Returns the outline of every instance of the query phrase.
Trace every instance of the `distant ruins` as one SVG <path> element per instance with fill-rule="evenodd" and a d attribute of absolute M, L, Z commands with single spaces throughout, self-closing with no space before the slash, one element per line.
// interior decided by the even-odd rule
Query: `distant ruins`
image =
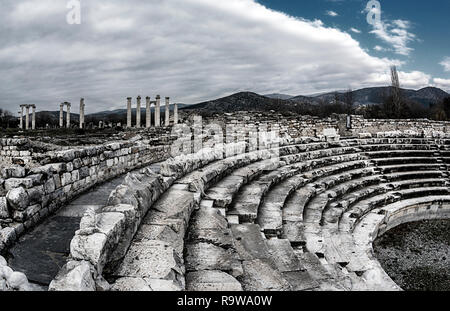
<path fill-rule="evenodd" d="M 36 127 L 36 119 L 35 114 L 36 106 L 34 105 L 21 105 L 20 117 L 20 121 L 19 125 L 20 129 L 30 130 L 29 129 L 29 113 L 30 115 L 29 109 L 32 108 L 32 123 L 31 128 L 33 131 Z M 24 108 L 26 109 L 25 120 L 25 128 L 23 125 L 23 118 Z"/>

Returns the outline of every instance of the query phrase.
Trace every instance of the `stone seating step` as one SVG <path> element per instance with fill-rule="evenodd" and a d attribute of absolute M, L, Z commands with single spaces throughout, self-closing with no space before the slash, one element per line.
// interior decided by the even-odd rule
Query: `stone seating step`
<path fill-rule="evenodd" d="M 349 184 L 360 186 L 359 188 L 368 186 L 377 187 L 382 191 L 388 189 L 385 185 L 392 186 L 390 189 L 404 189 L 426 187 L 441 187 L 446 185 L 446 181 L 440 178 L 430 179 L 417 179 L 407 180 L 386 184 L 384 183 L 378 184 L 381 176 L 369 176 L 368 179 L 364 178 L 349 182 Z M 347 189 L 348 194 L 344 197 L 339 197 L 329 204 L 329 208 L 323 213 L 322 221 L 322 225 L 329 230 L 337 230 L 338 223 L 340 218 L 345 211 L 344 206 L 349 206 L 357 201 L 352 200 L 348 201 L 348 199 L 365 199 L 363 195 L 359 196 L 358 193 L 352 193 L 359 187 L 351 188 L 353 187 Z M 344 189 L 346 186 L 344 183 Z M 352 189 L 352 192 L 348 191 Z"/>
<path fill-rule="evenodd" d="M 387 174 L 397 172 L 413 171 L 426 170 L 426 171 L 433 170 L 440 170 L 441 166 L 442 165 L 438 163 L 432 164 L 434 163 L 425 163 L 421 164 L 407 164 L 397 165 L 379 166 L 379 169 L 385 174 Z"/>
<path fill-rule="evenodd" d="M 359 220 L 366 214 L 372 210 L 381 206 L 394 203 L 395 202 L 408 199 L 422 197 L 437 195 L 446 195 L 450 191 L 448 187 L 422 187 L 420 188 L 416 188 L 394 191 L 371 197 L 367 199 L 360 201 L 345 212 L 339 222 L 339 230 L 347 231 L 351 231 Z"/>
<path fill-rule="evenodd" d="M 435 151 L 433 150 L 389 150 L 385 151 L 376 151 L 364 152 L 364 156 L 365 155 L 373 159 L 378 158 L 400 157 L 426 157 L 433 156 Z"/>
<path fill-rule="evenodd" d="M 215 208 L 209 208 L 201 207 L 192 214 L 187 237 L 185 251 L 185 266 L 188 273 L 186 280 L 187 289 L 199 289 L 204 288 L 208 283 L 210 287 L 217 287 L 218 279 L 223 279 L 232 289 L 237 290 L 240 283 L 234 278 L 242 274 L 242 268 L 239 257 L 234 246 L 234 239 L 226 218 Z M 222 273 L 209 273 L 206 271 L 219 271 Z M 216 285 L 209 284 L 214 280 Z"/>
<path fill-rule="evenodd" d="M 289 215 L 284 211 L 283 213 L 283 207 L 286 199 L 292 191 L 292 188 L 277 188 L 280 186 L 276 186 L 264 199 L 264 203 L 260 206 L 258 213 L 258 222 L 261 227 L 267 236 L 280 236 L 283 226 L 283 216 Z M 356 178 L 373 174 L 373 169 L 369 168 L 364 168 L 348 171 L 344 171 L 341 173 L 335 171 L 335 173 L 324 178 L 319 179 L 312 184 L 314 189 L 322 189 L 321 192 L 337 184 Z M 327 202 L 330 196 L 335 196 L 338 194 L 329 192 L 325 194 Z M 309 187 L 308 190 L 308 194 L 305 198 L 309 197 Z M 318 191 L 314 191 L 315 194 Z"/>
<path fill-rule="evenodd" d="M 257 220 L 259 206 L 260 206 L 265 194 L 270 190 L 273 185 L 281 181 L 294 175 L 292 172 L 282 174 L 278 171 L 270 172 L 270 175 L 264 175 L 259 179 L 243 187 L 241 192 L 236 198 L 226 215 L 234 215 L 239 216 L 241 222 L 249 222 L 251 223 Z M 309 179 L 316 179 L 323 176 L 327 176 L 340 171 L 367 166 L 368 162 L 364 160 L 359 160 L 326 166 L 302 173 L 302 178 Z M 318 159 L 317 162 L 314 161 L 302 163 L 303 168 L 312 165 L 325 162 L 324 159 Z M 326 158 L 326 163 L 335 162 L 341 159 L 340 156 L 334 157 Z"/>
<path fill-rule="evenodd" d="M 426 171 L 428 170 L 420 171 L 412 171 L 400 172 L 396 172 L 382 175 L 386 178 L 386 180 L 390 182 L 399 181 L 397 180 L 417 179 L 442 178 L 442 172 L 439 170 L 434 170 Z"/>
<path fill-rule="evenodd" d="M 433 156 L 429 156 L 431 157 L 400 157 L 380 158 L 372 159 L 371 162 L 378 166 L 394 165 L 403 164 L 407 164 L 428 163 L 437 163 L 438 160 L 439 159 Z"/>
<path fill-rule="evenodd" d="M 245 291 L 270 291 L 274 290 L 281 291 L 291 290 L 289 282 L 285 279 L 282 273 L 278 270 L 268 246 L 267 241 L 263 235 L 259 226 L 255 224 L 240 224 L 238 225 L 232 225 L 231 228 L 236 244 L 236 249 L 242 262 L 243 274 L 237 278 Z"/>
<path fill-rule="evenodd" d="M 365 152 L 387 151 L 390 150 L 432 150 L 436 146 L 432 144 L 381 144 L 373 145 L 369 144 L 367 145 L 362 145 L 358 147 Z"/>
<path fill-rule="evenodd" d="M 289 241 L 285 239 L 268 239 L 267 243 L 270 252 L 273 258 L 278 271 L 281 271 L 283 276 L 291 286 L 291 290 L 298 291 L 311 290 L 319 286 L 319 282 L 316 281 L 301 263 L 298 257 L 295 253 Z"/>
<path fill-rule="evenodd" d="M 297 161 L 299 157 L 306 159 L 315 159 L 321 157 L 333 155 L 344 155 L 349 153 L 359 151 L 351 147 L 343 147 L 329 148 L 321 150 L 315 150 L 302 153 L 298 153 L 298 146 L 293 146 L 290 148 L 285 148 L 294 153 L 280 157 L 281 161 L 277 162 L 275 159 L 271 159 L 250 164 L 234 171 L 228 176 L 224 178 L 220 181 L 206 193 L 206 199 L 214 200 L 214 205 L 220 208 L 224 208 L 230 204 L 234 196 L 243 184 L 247 183 L 266 172 L 272 171 L 280 167 L 280 173 L 268 173 L 266 179 L 277 178 L 283 178 L 289 174 L 293 175 L 298 169 L 298 165 L 288 166 L 284 166 L 288 163 Z M 194 172 L 180 181 L 182 183 L 191 183 L 201 178 L 204 173 Z M 315 148 L 323 147 L 323 144 L 314 144 Z M 353 155 L 353 158 L 360 158 L 356 155 Z M 212 164 L 214 170 L 216 164 Z"/>

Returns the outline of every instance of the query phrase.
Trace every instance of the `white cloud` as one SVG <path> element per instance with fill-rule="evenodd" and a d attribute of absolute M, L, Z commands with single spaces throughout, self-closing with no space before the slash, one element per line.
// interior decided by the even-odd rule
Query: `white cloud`
<path fill-rule="evenodd" d="M 378 45 L 377 44 L 374 48 L 374 50 L 381 52 L 387 51 L 387 49 Z"/>
<path fill-rule="evenodd" d="M 373 24 L 373 29 L 370 33 L 374 34 L 380 39 L 389 44 L 393 49 L 396 54 L 407 56 L 413 51 L 413 48 L 409 47 L 409 43 L 417 40 L 415 34 L 411 33 L 409 30 L 411 26 L 411 22 L 404 20 L 399 19 L 391 21 L 384 21 L 380 19 L 380 21 Z M 368 7 L 363 11 L 364 15 L 370 12 L 376 15 L 381 16 L 381 11 L 377 8 L 372 8 Z"/>
<path fill-rule="evenodd" d="M 335 17 L 339 15 L 337 12 L 330 10 L 325 13 L 330 16 Z"/>
<path fill-rule="evenodd" d="M 450 57 L 447 57 L 439 64 L 443 66 L 445 71 L 450 71 Z"/>
<path fill-rule="evenodd" d="M 434 78 L 433 81 L 436 87 L 438 87 L 447 91 L 448 93 L 450 90 L 450 79 Z"/>
<path fill-rule="evenodd" d="M 130 0 L 126 2 L 117 0 L 82 2 L 82 25 L 68 25 L 65 21 L 66 9 L 60 10 L 60 0 L 43 0 L 48 10 L 38 9 L 34 12 L 29 1 L 5 0 L 0 16 L 3 23 L 0 33 L 3 42 L 0 49 L 0 107 L 15 111 L 20 104 L 32 102 L 38 105 L 38 110 L 57 110 L 61 101 L 77 102 L 81 96 L 85 98 L 88 112 L 125 107 L 127 96 L 170 96 L 173 101 L 191 104 L 245 90 L 261 93 L 283 92 L 296 95 L 339 89 L 364 87 L 389 84 L 389 65 L 394 64 L 401 65 L 400 61 L 370 56 L 350 34 L 324 25 L 320 20 L 313 21 L 296 18 L 268 9 L 252 0 L 230 0 L 224 1 L 194 0 L 146 1 Z M 400 72 L 402 85 L 417 89 L 427 85 L 429 76 L 419 72 L 404 73 Z"/>
<path fill-rule="evenodd" d="M 353 28 L 350 28 L 351 31 L 355 33 L 359 33 L 357 34 L 361 33 L 361 31 L 357 29 L 352 27 Z"/>

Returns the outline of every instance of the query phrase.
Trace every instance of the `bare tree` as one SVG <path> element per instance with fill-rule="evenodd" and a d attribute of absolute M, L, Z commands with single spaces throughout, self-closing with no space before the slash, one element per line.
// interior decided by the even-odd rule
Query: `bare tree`
<path fill-rule="evenodd" d="M 400 83 L 396 66 L 391 66 L 391 75 L 392 87 L 391 91 L 392 101 L 393 108 L 392 106 L 393 117 L 397 118 L 401 116 L 402 112 L 402 101 L 401 94 Z"/>
<path fill-rule="evenodd" d="M 349 88 L 346 92 L 344 96 L 345 105 L 346 105 L 347 114 L 351 114 L 353 110 L 354 100 L 353 92 L 351 88 Z"/>

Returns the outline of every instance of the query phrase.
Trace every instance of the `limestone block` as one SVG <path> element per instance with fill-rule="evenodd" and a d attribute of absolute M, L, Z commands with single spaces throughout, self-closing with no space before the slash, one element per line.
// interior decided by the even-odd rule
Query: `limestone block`
<path fill-rule="evenodd" d="M 124 214 L 121 213 L 105 212 L 96 215 L 96 232 L 104 233 L 108 238 L 108 242 L 112 243 L 114 246 L 118 243 L 122 233 L 124 230 L 124 223 L 125 218 Z"/>
<path fill-rule="evenodd" d="M 172 280 L 151 279 L 144 279 L 153 291 L 169 291 L 173 292 L 178 291 L 183 291 L 184 289 L 177 283 Z"/>
<path fill-rule="evenodd" d="M 115 283 L 112 285 L 111 290 L 112 291 L 128 292 L 135 291 L 152 291 L 152 289 L 151 288 L 143 278 L 127 277 L 123 277 L 118 279 L 117 279 Z"/>
<path fill-rule="evenodd" d="M 232 271 L 234 266 L 235 267 L 239 265 L 237 253 L 232 249 L 226 249 L 207 243 L 196 243 L 187 245 L 186 250 L 186 268 L 188 271 L 213 270 Z"/>
<path fill-rule="evenodd" d="M 9 212 L 7 204 L 7 200 L 6 197 L 0 197 L 0 219 L 4 219 L 9 218 Z"/>
<path fill-rule="evenodd" d="M 7 286 L 12 289 L 22 291 L 29 290 L 30 288 L 27 277 L 26 277 L 24 273 L 18 272 L 12 272 L 6 279 Z"/>
<path fill-rule="evenodd" d="M 42 186 L 37 186 L 26 190 L 28 194 L 29 198 L 29 204 L 38 204 L 42 202 L 42 198 L 44 195 L 44 187 Z"/>
<path fill-rule="evenodd" d="M 72 260 L 67 263 L 59 272 L 55 279 L 51 282 L 49 287 L 49 291 L 96 291 L 96 285 L 92 273 L 93 267 L 89 262 L 85 261 L 76 261 Z"/>
<path fill-rule="evenodd" d="M 56 189 L 55 185 L 55 181 L 54 181 L 53 177 L 51 177 L 45 182 L 44 186 L 44 190 L 46 194 L 52 193 Z"/>
<path fill-rule="evenodd" d="M 102 209 L 103 213 L 120 213 L 124 216 L 122 229 L 119 236 L 119 240 L 113 252 L 110 257 L 110 261 L 113 262 L 121 258 L 125 255 L 136 232 L 140 223 L 140 213 L 131 205 L 123 205 L 109 206 Z"/>
<path fill-rule="evenodd" d="M 173 248 L 170 244 L 160 241 L 146 241 L 144 242 L 132 243 L 124 259 L 118 268 L 114 273 L 115 276 L 122 277 L 131 277 L 157 279 L 172 280 L 184 288 L 184 268 L 182 263 L 182 259 L 178 256 Z"/>
<path fill-rule="evenodd" d="M 82 235 L 76 234 L 72 240 L 70 246 L 70 250 L 72 258 L 80 260 L 84 260 L 88 261 L 95 266 L 100 274 L 102 270 L 106 261 L 108 243 L 108 238 L 105 234 L 101 233 L 94 233 L 90 235 Z"/>
<path fill-rule="evenodd" d="M 65 173 L 61 175 L 61 186 L 63 187 L 71 183 L 72 181 L 72 177 L 71 173 Z"/>
<path fill-rule="evenodd" d="M 7 266 L 7 262 L 5 258 L 1 256 L 0 257 L 0 267 L 3 266 Z"/>
<path fill-rule="evenodd" d="M 12 178 L 5 180 L 4 186 L 7 191 L 22 186 L 26 188 L 31 188 L 33 185 L 33 180 L 29 178 Z"/>
<path fill-rule="evenodd" d="M 16 234 L 14 228 L 8 227 L 7 227 L 0 230 L 0 243 L 4 243 L 7 246 L 12 245 L 12 244 L 16 239 Z"/>
<path fill-rule="evenodd" d="M 232 276 L 222 271 L 196 271 L 187 273 L 186 278 L 187 291 L 212 291 L 216 292 L 231 291 L 242 291 L 242 287 L 240 283 Z"/>
<path fill-rule="evenodd" d="M 287 281 L 279 271 L 273 268 L 268 264 L 262 260 L 256 259 L 257 260 L 246 261 L 242 262 L 244 273 L 241 283 L 245 291 L 286 291 L 290 290 L 290 285 Z"/>
<path fill-rule="evenodd" d="M 8 192 L 6 197 L 10 207 L 16 210 L 23 211 L 28 207 L 29 203 L 29 198 L 28 194 L 24 188 L 23 187 L 19 187 L 13 189 L 9 191 Z"/>

